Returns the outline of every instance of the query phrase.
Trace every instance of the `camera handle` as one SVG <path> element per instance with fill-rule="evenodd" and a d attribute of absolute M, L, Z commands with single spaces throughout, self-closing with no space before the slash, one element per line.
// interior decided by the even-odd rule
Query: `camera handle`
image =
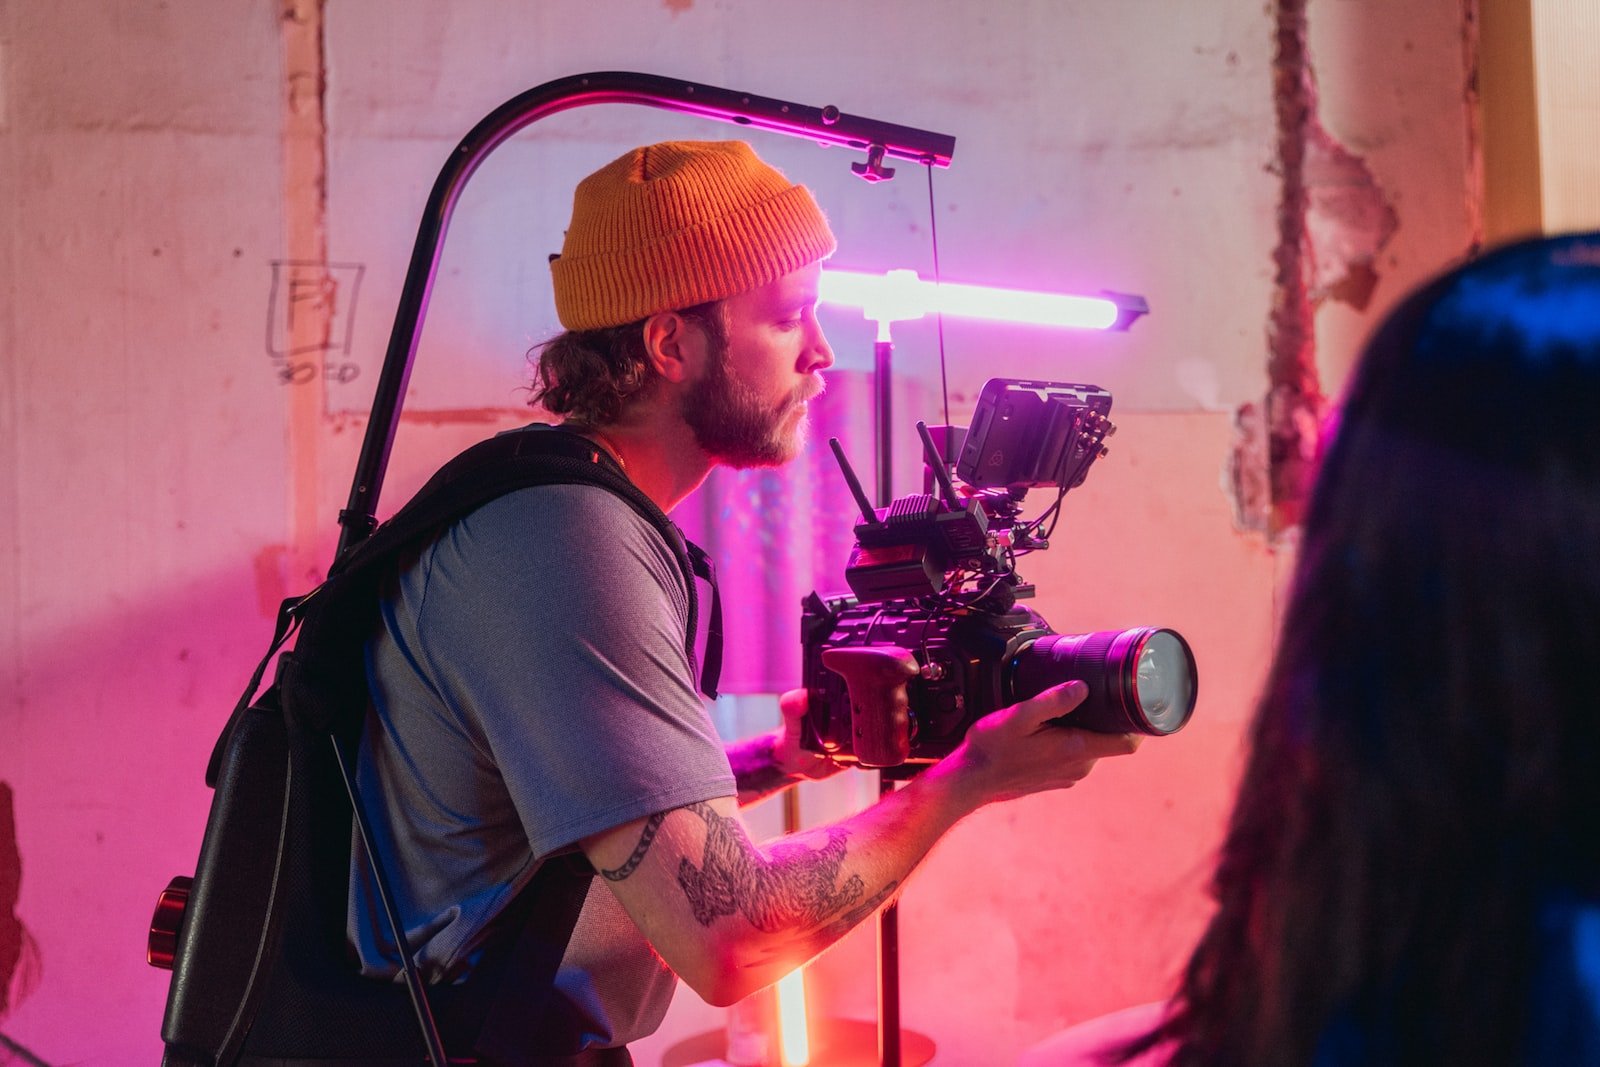
<path fill-rule="evenodd" d="M 825 649 L 821 656 L 824 665 L 845 680 L 850 700 L 854 752 L 862 766 L 876 768 L 896 767 L 906 763 L 911 748 L 909 702 L 906 683 L 921 672 L 916 660 L 910 651 L 898 646 L 869 646 Z"/>

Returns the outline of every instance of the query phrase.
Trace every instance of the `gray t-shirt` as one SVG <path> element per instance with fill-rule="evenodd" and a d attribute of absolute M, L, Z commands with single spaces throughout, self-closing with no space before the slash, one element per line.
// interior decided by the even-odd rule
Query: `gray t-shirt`
<path fill-rule="evenodd" d="M 360 749 L 357 775 L 404 924 L 425 975 L 436 982 L 462 979 L 481 955 L 483 929 L 531 879 L 541 859 L 586 837 L 643 816 L 736 792 L 726 754 L 695 688 L 695 668 L 685 649 L 687 595 L 681 573 L 659 533 L 616 496 L 595 486 L 556 485 L 518 490 L 487 504 L 453 525 L 405 567 L 381 606 L 384 626 L 367 650 L 374 698 Z M 675 979 L 616 902 L 604 880 L 595 879 L 558 977 L 557 990 L 578 1010 L 593 1046 L 619 1045 L 654 1032 L 669 1002 Z M 361 848 L 355 850 L 348 931 L 367 975 L 393 976 L 395 955 Z"/>

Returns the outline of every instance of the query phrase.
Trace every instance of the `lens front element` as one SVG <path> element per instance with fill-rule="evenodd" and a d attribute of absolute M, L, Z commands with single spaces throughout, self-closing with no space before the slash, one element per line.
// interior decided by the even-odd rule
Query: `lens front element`
<path fill-rule="evenodd" d="M 1011 671 L 1012 697 L 1021 701 L 1069 680 L 1082 680 L 1090 689 L 1084 703 L 1060 722 L 1102 732 L 1166 735 L 1181 729 L 1193 712 L 1197 694 L 1197 677 L 1194 657 L 1180 634 L 1165 628 L 1140 627 L 1126 630 L 1040 637 L 1014 658 Z"/>
<path fill-rule="evenodd" d="M 1192 712 L 1196 696 L 1195 687 L 1196 679 L 1192 655 L 1180 636 L 1171 630 L 1159 629 L 1148 633 L 1138 648 L 1131 689 L 1142 718 L 1152 734 L 1169 734 L 1182 727 Z"/>

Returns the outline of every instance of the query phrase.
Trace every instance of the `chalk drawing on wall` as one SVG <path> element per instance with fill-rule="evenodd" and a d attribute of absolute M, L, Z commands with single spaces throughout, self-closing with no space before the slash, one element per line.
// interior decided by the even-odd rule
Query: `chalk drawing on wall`
<path fill-rule="evenodd" d="M 267 313 L 266 346 L 280 384 L 295 385 L 322 379 L 346 383 L 359 375 L 361 367 L 350 358 L 360 291 L 366 264 L 294 260 L 273 260 Z"/>

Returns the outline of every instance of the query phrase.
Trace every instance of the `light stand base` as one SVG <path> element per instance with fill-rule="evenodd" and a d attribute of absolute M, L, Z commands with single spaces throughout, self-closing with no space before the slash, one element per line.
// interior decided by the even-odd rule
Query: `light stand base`
<path fill-rule="evenodd" d="M 811 1067 L 879 1067 L 877 1024 L 871 1021 L 839 1018 L 825 1018 L 812 1021 L 810 1028 Z M 718 1067 L 725 1063 L 726 1033 L 723 1029 L 691 1036 L 666 1050 L 661 1061 L 662 1067 L 695 1067 L 702 1064 Z M 901 1067 L 921 1067 L 934 1059 L 935 1045 L 931 1038 L 915 1031 L 901 1030 Z M 762 1067 L 781 1067 L 775 1058 Z"/>

